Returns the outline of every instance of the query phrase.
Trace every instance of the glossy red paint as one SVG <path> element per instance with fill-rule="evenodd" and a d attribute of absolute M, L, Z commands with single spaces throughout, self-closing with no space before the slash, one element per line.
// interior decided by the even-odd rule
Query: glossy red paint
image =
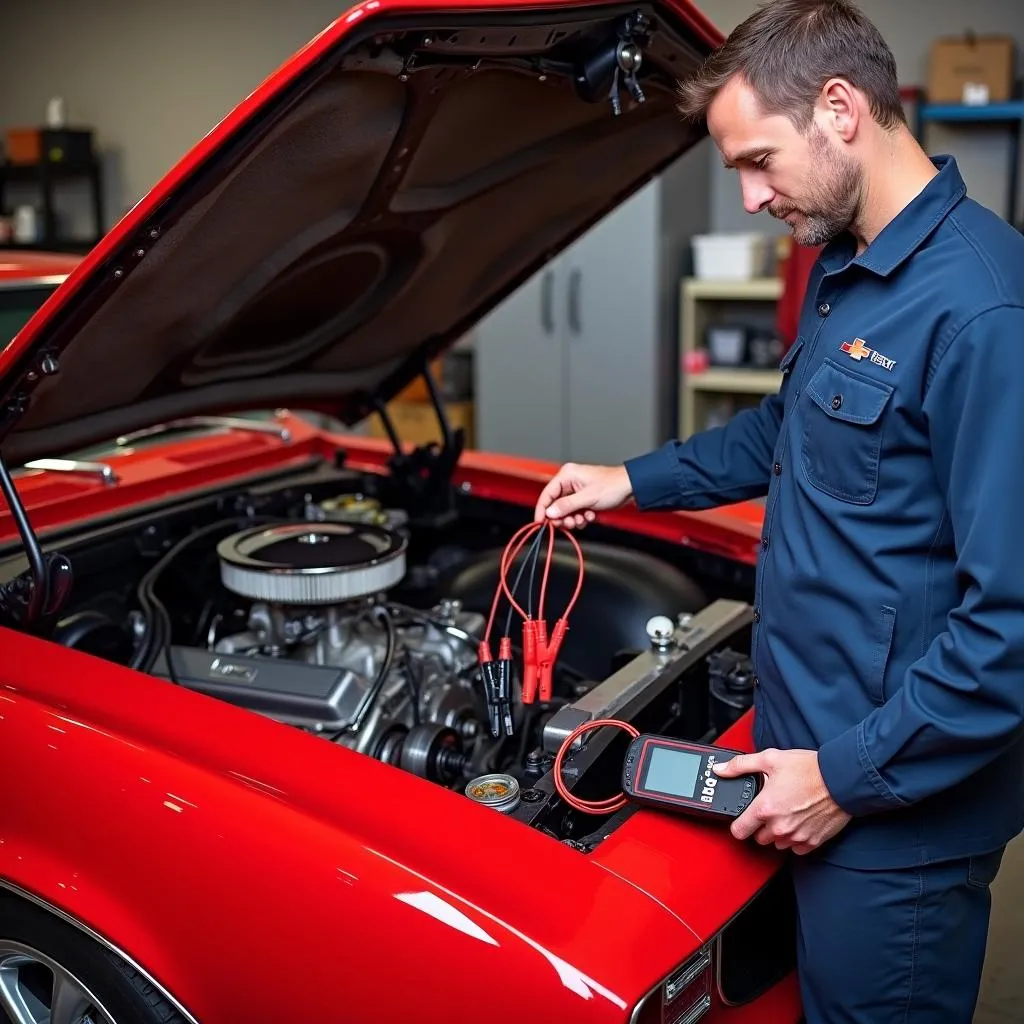
<path fill-rule="evenodd" d="M 299 415 L 282 412 L 277 421 L 292 434 L 292 443 L 285 445 L 275 437 L 239 433 L 211 435 L 138 452 L 128 449 L 100 458 L 114 470 L 120 481 L 115 489 L 94 477 L 25 470 L 17 479 L 17 487 L 36 529 L 43 535 L 52 528 L 108 515 L 128 507 L 143 507 L 186 491 L 243 480 L 250 475 L 301 464 L 315 457 L 328 457 L 341 448 L 353 468 L 383 471 L 393 450 L 388 442 L 355 434 L 320 431 Z M 722 555 L 753 566 L 763 517 L 760 504 L 744 503 L 707 512 L 642 514 L 631 508 L 601 515 L 602 523 Z M 468 486 L 479 496 L 533 508 L 539 491 L 558 467 L 553 463 L 469 450 L 462 457 L 454 477 L 456 484 Z M 0 510 L 0 543 L 17 533 L 8 509 Z"/>
<path fill-rule="evenodd" d="M 26 781 L 6 810 L 0 844 L 0 875 L 95 929 L 134 957 L 204 1021 L 296 1019 L 323 1011 L 322 999 L 343 962 L 347 977 L 367 979 L 367 989 L 346 987 L 346 1010 L 358 1019 L 372 1011 L 386 988 L 388 1019 L 403 1019 L 444 996 L 448 976 L 409 952 L 443 945 L 446 961 L 468 965 L 459 1003 L 478 1006 L 495 993 L 495 978 L 530 978 L 530 985 L 487 1015 L 498 1023 L 551 1014 L 576 1020 L 625 1021 L 624 1010 L 731 918 L 778 866 L 772 854 L 735 843 L 720 829 L 651 813 L 638 814 L 588 858 L 412 776 L 219 702 L 18 634 L 1 633 L 0 742 L 7 763 Z M 321 432 L 299 418 L 285 415 L 294 443 L 248 434 L 214 435 L 123 455 L 114 462 L 122 482 L 113 487 L 33 473 L 18 483 L 34 519 L 54 527 L 332 454 L 340 444 L 354 466 L 381 469 L 390 450 L 383 441 Z M 553 465 L 469 452 L 459 475 L 476 493 L 530 507 Z M 720 1011 L 708 1021 L 795 1021 L 796 992 L 790 980 L 750 1008 Z M 278 946 L 267 934 L 304 936 L 300 992 L 265 980 Z M 715 534 L 720 548 L 747 543 L 723 521 L 681 513 L 669 517 L 678 535 Z M 694 864 L 711 863 L 734 887 L 694 886 Z M 665 529 L 637 512 L 618 517 L 636 531 Z M 750 750 L 746 719 L 721 741 Z M 357 951 L 343 936 L 361 935 Z M 397 970 L 404 985 L 387 982 Z"/>
<path fill-rule="evenodd" d="M 82 257 L 77 255 L 19 250 L 6 250 L 0 247 L 0 287 L 4 284 L 30 281 L 41 278 L 63 277 L 71 273 L 80 264 Z"/>
<path fill-rule="evenodd" d="M 527 1020 L 624 1021 L 638 997 L 711 936 L 687 922 L 726 921 L 736 909 L 732 896 L 694 884 L 692 853 L 714 860 L 720 879 L 736 871 L 737 891 L 750 894 L 771 869 L 768 858 L 738 848 L 721 829 L 643 814 L 602 857 L 586 857 L 500 815 L 383 764 L 227 705 L 17 634 L 3 633 L 0 739 L 6 763 L 19 773 L 18 797 L 5 808 L 0 846 L 0 874 L 68 913 L 127 950 L 204 1022 L 315 1020 L 324 1013 L 326 993 L 343 995 L 346 1016 L 360 1020 L 411 1020 L 427 1006 L 442 1008 L 448 1020 L 478 1020 L 481 1006 L 498 1023 Z M 451 979 L 458 978 L 459 999 L 451 1001 Z"/>
<path fill-rule="evenodd" d="M 184 493 L 241 481 L 274 469 L 286 470 L 331 453 L 335 443 L 301 417 L 284 412 L 277 421 L 292 434 L 287 444 L 272 436 L 238 432 L 215 432 L 186 441 L 170 442 L 141 450 L 111 448 L 111 452 L 94 458 L 110 467 L 117 476 L 116 487 L 104 482 L 99 476 L 26 469 L 16 475 L 16 487 L 37 532 L 43 537 L 51 529 L 108 516 L 128 508 L 139 510 Z M 0 510 L 0 542 L 14 537 L 17 529 L 8 509 Z"/>

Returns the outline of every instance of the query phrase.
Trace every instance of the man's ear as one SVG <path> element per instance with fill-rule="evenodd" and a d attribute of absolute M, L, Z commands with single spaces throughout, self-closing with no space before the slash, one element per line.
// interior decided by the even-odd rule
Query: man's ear
<path fill-rule="evenodd" d="M 853 141 L 858 131 L 861 114 L 861 95 L 846 78 L 835 77 L 826 82 L 821 91 L 819 102 L 819 119 L 822 124 L 836 134 L 841 141 L 848 143 Z"/>

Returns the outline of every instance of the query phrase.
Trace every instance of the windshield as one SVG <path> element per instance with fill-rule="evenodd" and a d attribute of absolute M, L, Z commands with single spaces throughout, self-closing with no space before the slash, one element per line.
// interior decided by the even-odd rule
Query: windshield
<path fill-rule="evenodd" d="M 6 347 L 18 332 L 54 290 L 54 285 L 36 285 L 27 284 L 14 287 L 0 287 L 0 350 Z"/>

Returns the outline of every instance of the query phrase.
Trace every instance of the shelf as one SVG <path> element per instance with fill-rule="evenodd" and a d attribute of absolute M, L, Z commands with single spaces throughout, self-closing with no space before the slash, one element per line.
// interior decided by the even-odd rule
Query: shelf
<path fill-rule="evenodd" d="M 688 278 L 683 281 L 684 296 L 697 300 L 712 300 L 731 301 L 740 300 L 763 301 L 777 301 L 782 295 L 782 280 L 775 277 L 746 280 L 715 280 L 696 278 Z"/>
<path fill-rule="evenodd" d="M 1011 122 L 1024 120 L 1024 100 L 980 105 L 940 104 L 923 104 L 918 115 L 922 121 L 937 122 Z"/>
<path fill-rule="evenodd" d="M 99 173 L 100 167 L 98 161 L 54 161 L 32 164 L 4 163 L 0 165 L 0 174 L 13 182 L 25 183 L 38 182 L 45 176 L 55 179 L 66 180 L 91 177 Z"/>
<path fill-rule="evenodd" d="M 971 126 L 986 125 L 1000 127 L 1009 134 L 1009 162 L 1005 218 L 1012 224 L 1017 224 L 1019 162 L 1021 145 L 1021 137 L 1024 132 L 1024 100 L 1017 100 L 976 105 L 962 104 L 920 103 L 917 107 L 915 118 L 915 136 L 923 144 L 925 124 L 942 124 L 952 131 L 952 125 Z"/>
<path fill-rule="evenodd" d="M 709 279 L 690 277 L 680 283 L 680 368 L 692 364 L 688 356 L 702 347 L 709 328 L 716 324 L 738 323 L 755 330 L 772 330 L 775 320 L 777 303 L 783 295 L 783 280 L 775 275 L 751 279 Z M 782 374 L 776 369 L 756 369 L 751 367 L 711 365 L 697 372 L 682 370 L 680 382 L 679 438 L 685 439 L 704 427 L 708 417 L 720 408 L 723 401 L 743 407 L 757 401 L 758 397 L 777 393 L 782 384 Z"/>
<path fill-rule="evenodd" d="M 711 368 L 702 372 L 686 374 L 683 379 L 684 388 L 695 390 L 729 393 L 760 394 L 776 393 L 781 386 L 782 376 L 780 372 L 773 370 L 761 370 L 738 368 Z"/>
<path fill-rule="evenodd" d="M 41 191 L 42 223 L 38 239 L 30 244 L 8 243 L 2 248 L 85 254 L 96 245 L 104 233 L 102 170 L 99 160 L 87 160 L 46 162 L 34 164 L 19 164 L 0 161 L 0 209 L 14 205 L 7 194 L 8 188 L 29 184 Z M 95 236 L 92 240 L 61 237 L 55 205 L 55 192 L 63 185 L 77 179 L 88 180 Z"/>

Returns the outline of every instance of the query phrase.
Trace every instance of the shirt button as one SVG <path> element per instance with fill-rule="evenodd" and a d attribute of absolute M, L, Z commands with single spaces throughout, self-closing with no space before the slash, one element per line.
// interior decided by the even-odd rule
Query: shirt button
<path fill-rule="evenodd" d="M 831 307 L 829 303 L 825 302 L 819 305 L 818 310 L 820 317 L 827 317 L 831 311 Z"/>
<path fill-rule="evenodd" d="M 761 618 L 761 613 L 756 607 L 753 611 L 753 620 L 755 623 L 759 623 Z"/>
<path fill-rule="evenodd" d="M 763 536 L 761 540 L 761 545 L 763 549 L 767 550 L 769 545 L 769 541 L 767 536 Z"/>
<path fill-rule="evenodd" d="M 776 476 L 781 475 L 782 469 L 781 463 L 776 462 L 773 467 L 773 471 Z"/>
<path fill-rule="evenodd" d="M 752 684 L 755 688 L 760 686 L 760 682 L 759 677 L 755 675 L 752 680 Z"/>
<path fill-rule="evenodd" d="M 834 410 L 839 410 L 843 403 L 843 399 L 841 395 L 837 395 L 832 398 L 831 405 Z"/>

